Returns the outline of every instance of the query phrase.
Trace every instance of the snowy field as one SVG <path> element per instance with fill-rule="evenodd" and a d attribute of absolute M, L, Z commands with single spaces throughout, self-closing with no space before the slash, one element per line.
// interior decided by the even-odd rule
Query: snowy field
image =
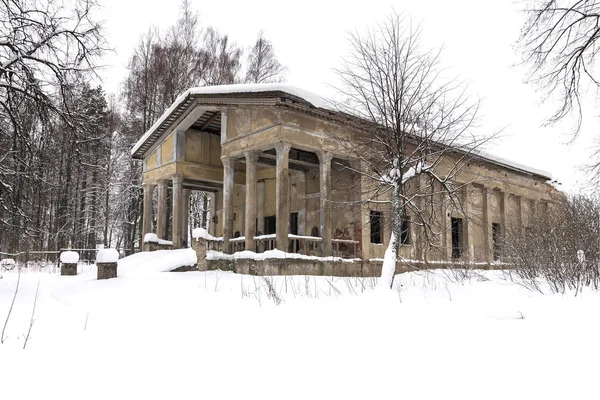
<path fill-rule="evenodd" d="M 449 271 L 430 271 L 396 276 L 397 289 L 386 292 L 375 290 L 375 279 L 294 276 L 262 278 L 217 271 L 175 273 L 163 272 L 171 260 L 185 260 L 186 253 L 141 253 L 120 261 L 118 278 L 97 282 L 94 266 L 83 268 L 78 276 L 61 276 L 55 273 L 22 272 L 15 304 L 0 346 L 0 398 L 8 399 L 382 399 L 598 399 L 600 316 L 600 295 L 589 291 L 577 296 L 534 293 L 506 280 L 502 272 L 483 271 L 460 283 Z M 0 281 L 0 325 L 4 325 L 19 276 L 14 272 L 4 272 Z M 30 324 L 37 285 L 39 293 L 29 340 L 22 349 Z"/>

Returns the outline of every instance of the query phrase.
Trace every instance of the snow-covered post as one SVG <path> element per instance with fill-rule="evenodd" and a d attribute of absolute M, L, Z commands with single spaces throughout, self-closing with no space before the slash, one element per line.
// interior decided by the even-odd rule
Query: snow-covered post
<path fill-rule="evenodd" d="M 207 238 L 210 236 L 206 229 L 202 228 L 195 228 L 192 232 L 192 249 L 196 252 L 198 269 L 201 271 L 206 271 L 206 262 L 205 264 L 207 249 Z"/>
<path fill-rule="evenodd" d="M 96 260 L 97 270 L 97 280 L 113 278 L 117 277 L 117 270 L 119 255 L 118 251 L 115 249 L 110 248 L 99 250 Z"/>
<path fill-rule="evenodd" d="M 157 235 L 153 233 L 147 233 L 144 235 L 143 246 L 143 251 L 155 251 L 159 249 L 159 240 Z"/>
<path fill-rule="evenodd" d="M 60 253 L 61 271 L 61 275 L 69 276 L 72 275 L 77 275 L 77 264 L 79 260 L 79 254 L 74 251 L 64 251 Z"/>

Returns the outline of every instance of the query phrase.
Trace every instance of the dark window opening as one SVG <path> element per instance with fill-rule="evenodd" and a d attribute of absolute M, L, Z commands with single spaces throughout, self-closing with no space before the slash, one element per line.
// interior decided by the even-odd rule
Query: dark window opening
<path fill-rule="evenodd" d="M 264 225 L 265 235 L 274 234 L 276 233 L 276 216 L 266 216 L 264 219 Z"/>
<path fill-rule="evenodd" d="M 237 230 L 234 234 L 234 238 L 239 238 L 240 236 L 240 232 L 238 231 Z"/>
<path fill-rule="evenodd" d="M 319 237 L 319 228 L 315 226 L 311 229 L 311 236 L 315 237 Z"/>
<path fill-rule="evenodd" d="M 370 211 L 370 239 L 371 243 L 376 244 L 383 244 L 383 229 L 382 212 L 378 211 Z"/>
<path fill-rule="evenodd" d="M 499 223 L 492 223 L 492 230 L 493 252 L 493 260 L 497 261 L 498 260 L 500 259 L 501 245 L 501 227 Z"/>
<path fill-rule="evenodd" d="M 404 245 L 410 244 L 410 217 L 404 217 L 402 221 L 401 229 L 401 233 L 400 237 L 401 241 L 400 243 Z"/>
<path fill-rule="evenodd" d="M 459 259 L 462 257 L 463 241 L 463 220 L 460 218 L 451 218 L 451 228 L 452 250 L 452 259 Z"/>
<path fill-rule="evenodd" d="M 298 235 L 298 214 L 299 213 L 295 212 L 290 214 L 290 233 L 294 235 Z M 295 253 L 299 252 L 299 240 L 295 239 L 297 240 L 291 240 L 289 246 L 289 252 Z"/>

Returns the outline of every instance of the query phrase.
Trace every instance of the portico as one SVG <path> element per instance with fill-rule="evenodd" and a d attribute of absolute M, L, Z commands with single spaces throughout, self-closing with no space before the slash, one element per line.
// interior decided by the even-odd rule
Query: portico
<path fill-rule="evenodd" d="M 182 247 L 188 240 L 188 219 L 190 191 L 200 190 L 212 193 L 210 235 L 222 237 L 224 253 L 242 249 L 253 251 L 275 248 L 280 250 L 314 254 L 321 256 L 331 256 L 334 224 L 331 223 L 332 163 L 334 158 L 339 166 L 345 163 L 343 154 L 336 153 L 338 146 L 333 139 L 318 132 L 308 132 L 298 122 L 298 117 L 305 117 L 310 123 L 315 117 L 303 116 L 293 110 L 300 105 L 288 100 L 285 107 L 274 107 L 272 102 L 283 94 L 275 92 L 249 107 L 243 105 L 246 96 L 230 96 L 226 106 L 224 99 L 214 99 L 219 106 L 201 106 L 199 99 L 181 102 L 177 117 L 166 118 L 155 125 L 155 135 L 148 138 L 133 154 L 144 154 L 144 185 L 143 234 L 155 232 L 160 239 L 172 241 L 174 248 Z M 360 225 L 360 212 L 353 222 L 352 234 Z M 157 208 L 153 208 L 154 190 L 158 190 Z M 340 168 L 339 175 L 348 174 Z M 171 202 L 166 200 L 170 191 Z M 166 218 L 169 210 L 172 218 Z"/>

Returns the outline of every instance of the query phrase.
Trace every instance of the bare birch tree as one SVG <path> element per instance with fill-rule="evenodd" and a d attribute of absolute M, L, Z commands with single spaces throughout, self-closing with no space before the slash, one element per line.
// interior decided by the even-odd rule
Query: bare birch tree
<path fill-rule="evenodd" d="M 285 69 L 277 59 L 271 42 L 265 36 L 263 31 L 261 31 L 254 45 L 250 50 L 247 60 L 247 69 L 244 83 L 276 83 L 282 81 Z"/>
<path fill-rule="evenodd" d="M 441 50 L 424 51 L 420 43 L 421 30 L 407 16 L 393 13 L 386 20 L 363 33 L 354 32 L 350 37 L 351 52 L 338 72 L 342 82 L 339 90 L 344 99 L 343 110 L 358 117 L 356 124 L 359 134 L 341 141 L 361 164 L 354 167 L 373 186 L 368 189 L 369 204 L 384 204 L 391 209 L 391 237 L 385 254 L 380 283 L 382 287 L 392 287 L 398 256 L 398 250 L 403 238 L 403 221 L 410 214 L 421 232 L 418 240 L 425 246 L 433 247 L 439 242 L 440 232 L 435 223 L 437 205 L 435 199 L 441 197 L 455 206 L 460 206 L 461 186 L 454 183 L 454 179 L 472 152 L 482 142 L 469 133 L 478 110 L 478 102 L 470 99 L 463 84 L 452 79 L 446 79 L 440 65 Z"/>

